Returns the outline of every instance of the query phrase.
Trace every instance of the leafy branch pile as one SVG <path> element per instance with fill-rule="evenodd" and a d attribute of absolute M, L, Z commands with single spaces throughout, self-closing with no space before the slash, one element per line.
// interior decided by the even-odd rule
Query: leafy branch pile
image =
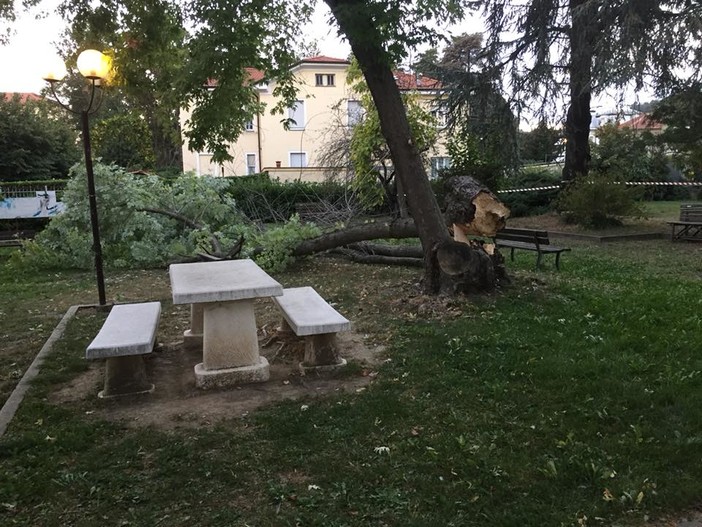
<path fill-rule="evenodd" d="M 312 224 L 302 224 L 297 217 L 273 228 L 266 229 L 248 219 L 237 207 L 235 201 L 227 192 L 229 182 L 223 179 L 188 176 L 167 180 L 157 177 L 130 174 L 117 167 L 99 164 L 94 167 L 103 258 L 106 267 L 125 268 L 159 267 L 173 261 L 195 259 L 200 252 L 227 252 L 242 236 L 245 242 L 240 256 L 256 258 L 267 270 L 278 270 L 291 261 L 292 248 L 303 239 L 319 235 L 319 229 Z M 72 178 L 63 193 L 67 211 L 52 220 L 50 225 L 13 258 L 16 266 L 36 269 L 57 268 L 91 268 L 93 264 L 92 242 L 84 166 L 76 165 L 71 171 Z"/>

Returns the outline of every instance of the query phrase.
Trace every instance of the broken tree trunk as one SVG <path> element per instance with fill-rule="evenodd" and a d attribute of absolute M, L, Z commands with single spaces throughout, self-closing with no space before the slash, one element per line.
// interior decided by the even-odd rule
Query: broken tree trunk
<path fill-rule="evenodd" d="M 506 220 L 510 214 L 509 210 L 495 195 L 473 178 L 466 176 L 455 176 L 448 179 L 445 184 L 446 192 L 446 210 L 445 215 L 448 224 L 453 226 L 455 240 L 467 242 L 467 235 L 494 237 L 498 231 L 505 227 Z"/>
<path fill-rule="evenodd" d="M 397 176 L 407 197 L 407 203 L 424 250 L 424 288 L 427 293 L 436 294 L 440 289 L 440 272 L 436 258 L 436 250 L 439 244 L 449 239 L 440 210 L 427 177 L 423 161 L 412 135 L 404 104 L 391 68 L 392 60 L 387 51 L 389 44 L 386 29 L 379 26 L 373 10 L 359 0 L 325 0 L 341 31 L 346 36 L 357 59 L 378 112 L 381 130 L 390 150 Z"/>
<path fill-rule="evenodd" d="M 453 226 L 455 241 L 448 240 L 437 245 L 435 253 L 441 276 L 441 293 L 463 293 L 493 290 L 499 280 L 506 278 L 504 260 L 492 244 L 482 240 L 468 239 L 469 235 L 487 238 L 492 238 L 505 224 L 510 211 L 491 192 L 474 179 L 466 176 L 456 176 L 447 181 L 445 224 Z M 356 262 L 418 266 L 422 264 L 424 253 L 420 247 L 396 246 L 362 243 L 371 239 L 417 237 L 417 229 L 412 220 L 396 220 L 391 222 L 371 223 L 323 235 L 303 242 L 295 248 L 293 255 L 300 256 L 333 249 L 335 253 L 340 254 Z"/>
<path fill-rule="evenodd" d="M 302 242 L 293 250 L 293 256 L 303 256 L 355 243 L 373 239 L 396 238 L 409 238 L 417 236 L 417 229 L 412 220 L 396 220 L 389 222 L 382 222 L 366 224 L 328 233 Z"/>

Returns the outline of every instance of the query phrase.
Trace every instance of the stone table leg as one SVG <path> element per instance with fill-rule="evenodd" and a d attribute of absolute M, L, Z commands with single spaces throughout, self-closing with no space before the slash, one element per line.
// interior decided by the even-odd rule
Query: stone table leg
<path fill-rule="evenodd" d="M 147 380 L 144 360 L 142 355 L 133 355 L 127 356 L 108 357 L 106 360 L 105 381 L 103 390 L 99 392 L 98 397 L 103 398 L 107 398 L 119 396 L 153 392 L 155 386 Z"/>
<path fill-rule="evenodd" d="M 195 366 L 196 385 L 201 388 L 220 387 L 257 382 L 266 382 L 269 378 L 269 368 L 268 361 L 259 355 L 257 331 L 253 304 L 253 300 L 246 300 L 208 303 L 204 305 L 203 344 L 203 362 Z"/>
<path fill-rule="evenodd" d="M 186 349 L 202 349 L 203 345 L 204 308 L 204 304 L 195 304 L 191 304 L 191 327 L 184 332 L 184 345 Z"/>

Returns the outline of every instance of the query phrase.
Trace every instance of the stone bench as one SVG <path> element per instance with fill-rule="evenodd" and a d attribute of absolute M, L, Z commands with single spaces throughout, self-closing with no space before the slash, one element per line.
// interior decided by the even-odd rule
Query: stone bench
<path fill-rule="evenodd" d="M 146 303 L 117 305 L 113 306 L 101 329 L 86 350 L 86 359 L 106 359 L 106 365 L 104 389 L 97 395 L 102 398 L 152 392 L 155 386 L 147 380 L 143 355 L 151 353 L 153 349 L 160 317 L 161 307 L 160 301 Z"/>
<path fill-rule="evenodd" d="M 293 331 L 297 336 L 305 338 L 305 350 L 304 359 L 300 366 L 304 371 L 333 369 L 346 364 L 345 360 L 338 355 L 336 336 L 338 332 L 350 329 L 351 323 L 330 305 L 311 287 L 285 288 L 283 296 L 272 298 L 283 315 L 280 332 Z"/>

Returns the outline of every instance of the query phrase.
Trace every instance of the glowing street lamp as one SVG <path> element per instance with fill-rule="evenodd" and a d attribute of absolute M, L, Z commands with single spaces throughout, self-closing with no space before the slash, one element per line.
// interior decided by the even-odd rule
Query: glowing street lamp
<path fill-rule="evenodd" d="M 82 134 L 87 179 L 89 203 L 97 284 L 100 305 L 106 305 L 106 300 L 103 267 L 96 197 L 89 130 L 89 115 L 95 113 L 99 109 L 101 97 L 96 101 L 96 89 L 100 87 L 100 81 L 106 78 L 111 68 L 110 58 L 98 51 L 89 49 L 84 51 L 78 56 L 77 63 L 80 73 L 90 81 L 90 98 L 86 108 L 81 110 L 74 110 L 61 102 L 55 91 L 55 84 L 63 80 L 67 73 L 65 64 L 58 60 L 46 73 L 43 78 L 49 83 L 52 94 L 60 106 L 70 112 L 81 116 Z"/>

